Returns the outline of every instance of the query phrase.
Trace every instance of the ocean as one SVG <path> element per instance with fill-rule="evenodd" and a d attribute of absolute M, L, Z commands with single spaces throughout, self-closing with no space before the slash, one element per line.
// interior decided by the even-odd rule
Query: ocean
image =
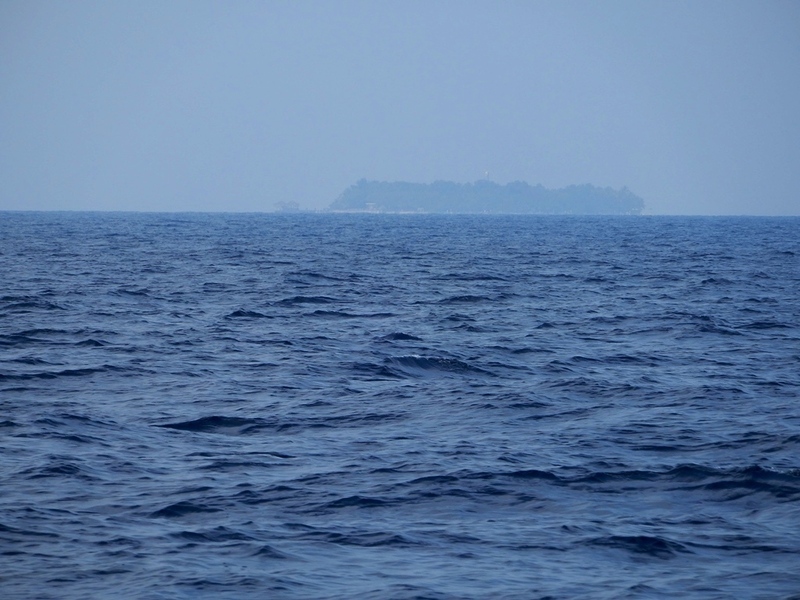
<path fill-rule="evenodd" d="M 800 218 L 500 216 L 333 214 L 5 213 L 0 221 L 0 597 L 34 599 L 138 598 L 323 599 L 800 598 Z"/>

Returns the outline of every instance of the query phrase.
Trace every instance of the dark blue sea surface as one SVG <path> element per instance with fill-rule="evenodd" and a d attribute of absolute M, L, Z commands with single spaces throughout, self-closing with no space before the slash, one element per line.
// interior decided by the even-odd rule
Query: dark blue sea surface
<path fill-rule="evenodd" d="M 388 215 L 224 215 L 47 213 L 0 213 L 0 595 L 4 598 L 336 598 L 800 598 L 800 220 L 796 218 L 532 217 Z"/>

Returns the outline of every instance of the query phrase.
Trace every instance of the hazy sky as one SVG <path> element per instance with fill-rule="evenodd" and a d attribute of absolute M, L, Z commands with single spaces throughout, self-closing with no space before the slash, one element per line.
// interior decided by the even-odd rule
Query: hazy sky
<path fill-rule="evenodd" d="M 0 0 L 0 209 L 270 211 L 281 201 L 295 201 L 305 208 L 323 208 L 357 179 L 470 182 L 486 176 L 499 183 L 520 180 L 556 187 L 583 183 L 628 188 L 644 198 L 650 214 L 800 214 L 800 2 L 730 0 L 485 2 L 379 1 L 271 2 L 180 0 L 81 1 Z"/>

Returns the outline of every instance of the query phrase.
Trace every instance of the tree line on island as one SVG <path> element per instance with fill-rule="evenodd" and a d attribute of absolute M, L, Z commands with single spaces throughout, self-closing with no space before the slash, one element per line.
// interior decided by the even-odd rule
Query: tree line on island
<path fill-rule="evenodd" d="M 637 215 L 642 213 L 644 201 L 625 187 L 619 190 L 588 185 L 574 185 L 559 189 L 548 189 L 540 185 L 532 186 L 528 183 L 519 181 L 502 185 L 486 180 L 462 184 L 446 181 L 437 181 L 430 184 L 403 182 L 384 182 L 362 179 L 347 189 L 330 205 L 329 210 L 344 212 L 429 213 L 463 213 L 526 214 Z"/>

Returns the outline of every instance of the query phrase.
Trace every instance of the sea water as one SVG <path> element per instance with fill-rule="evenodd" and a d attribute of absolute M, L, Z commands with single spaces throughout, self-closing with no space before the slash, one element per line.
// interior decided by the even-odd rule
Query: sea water
<path fill-rule="evenodd" d="M 4 598 L 800 598 L 800 218 L 554 217 L 298 214 L 294 215 L 0 213 L 0 594 Z"/>

